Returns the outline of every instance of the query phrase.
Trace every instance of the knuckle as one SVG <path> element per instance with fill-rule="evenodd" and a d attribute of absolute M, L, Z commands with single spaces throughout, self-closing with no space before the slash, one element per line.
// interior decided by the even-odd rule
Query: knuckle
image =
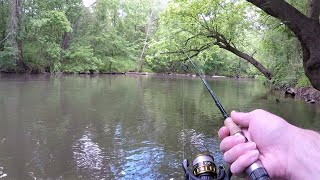
<path fill-rule="evenodd" d="M 238 162 L 234 162 L 233 165 L 232 163 L 230 169 L 232 173 L 237 174 L 241 173 L 243 171 L 241 167 Z"/>
<path fill-rule="evenodd" d="M 225 127 L 221 127 L 218 132 L 218 135 L 221 140 L 222 140 L 228 136 L 227 132 L 226 131 L 226 127 L 224 126 Z"/>
<path fill-rule="evenodd" d="M 220 151 L 224 152 L 224 145 L 222 141 L 220 144 Z"/>
<path fill-rule="evenodd" d="M 241 144 L 239 144 L 233 147 L 233 153 L 236 154 L 240 154 L 241 153 L 243 148 Z"/>
<path fill-rule="evenodd" d="M 223 156 L 224 160 L 228 163 L 230 164 L 233 163 L 231 155 L 229 151 L 227 152 L 225 152 Z"/>
<path fill-rule="evenodd" d="M 246 160 L 245 156 L 240 156 L 237 161 L 238 161 L 238 163 L 241 168 L 245 168 L 247 162 L 247 158 Z"/>
<path fill-rule="evenodd" d="M 222 140 L 220 144 L 220 150 L 223 152 L 225 152 L 225 149 L 226 145 L 225 140 Z"/>
<path fill-rule="evenodd" d="M 251 112 L 255 114 L 261 114 L 259 113 L 265 112 L 265 111 L 261 109 L 257 109 Z"/>
<path fill-rule="evenodd" d="M 231 117 L 227 117 L 229 118 L 225 119 L 225 121 L 229 121 L 232 120 Z"/>
<path fill-rule="evenodd" d="M 218 135 L 220 139 L 223 139 L 223 131 L 221 127 L 218 132 Z"/>
<path fill-rule="evenodd" d="M 230 166 L 232 166 L 231 169 L 232 167 L 232 172 L 235 174 L 239 174 L 243 172 L 247 166 L 246 163 L 247 165 L 247 158 L 246 160 L 245 156 L 241 156 Z"/>
<path fill-rule="evenodd" d="M 228 147 L 232 146 L 230 144 L 232 143 L 230 143 L 228 138 L 226 138 L 222 140 L 220 144 L 220 149 L 222 152 L 226 152 L 228 149 Z"/>

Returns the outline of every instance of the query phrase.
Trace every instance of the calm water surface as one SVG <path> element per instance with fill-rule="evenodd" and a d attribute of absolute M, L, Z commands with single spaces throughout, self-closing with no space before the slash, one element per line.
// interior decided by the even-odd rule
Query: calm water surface
<path fill-rule="evenodd" d="M 216 134 L 223 120 L 206 89 L 198 78 L 109 76 L 105 75 L 95 76 L 66 76 L 60 77 L 1 75 L 0 80 L 0 176 L 5 179 L 171 179 L 182 179 L 183 175 L 181 164 L 183 158 L 191 159 L 198 153 L 208 150 L 214 155 L 218 164 L 223 164 L 222 154 L 219 150 L 219 140 Z M 259 108 L 265 109 L 281 116 L 297 126 L 320 130 L 320 105 L 311 105 L 298 100 L 286 99 L 278 94 L 270 92 L 259 82 L 250 80 L 214 79 L 208 80 L 228 112 L 234 109 L 242 111 L 247 111 Z M 280 98 L 280 103 L 276 103 L 275 98 Z"/>

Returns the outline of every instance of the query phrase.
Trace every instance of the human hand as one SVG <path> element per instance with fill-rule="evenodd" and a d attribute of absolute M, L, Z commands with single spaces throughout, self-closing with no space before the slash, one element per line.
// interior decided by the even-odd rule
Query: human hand
<path fill-rule="evenodd" d="M 220 148 L 224 153 L 224 158 L 227 163 L 231 164 L 231 171 L 235 174 L 239 174 L 245 170 L 246 168 L 259 159 L 267 171 L 270 177 L 275 178 L 287 178 L 291 176 L 288 170 L 291 166 L 289 157 L 296 156 L 288 150 L 293 147 L 293 143 L 291 135 L 298 129 L 291 125 L 281 118 L 263 110 L 255 110 L 248 113 L 235 112 L 234 110 L 231 114 L 231 119 L 242 128 L 245 135 L 250 142 L 245 143 L 245 138 L 242 136 L 229 136 L 229 129 L 225 126 L 220 129 L 218 134 L 221 140 Z"/>

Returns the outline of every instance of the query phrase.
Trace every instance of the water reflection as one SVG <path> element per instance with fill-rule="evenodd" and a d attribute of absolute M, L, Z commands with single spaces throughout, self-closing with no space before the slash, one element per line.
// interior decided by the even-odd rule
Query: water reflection
<path fill-rule="evenodd" d="M 183 158 L 192 159 L 197 153 L 208 151 L 213 154 L 218 164 L 224 163 L 219 147 L 220 142 L 216 134 L 222 123 L 222 117 L 211 98 L 199 79 L 167 77 L 90 76 L 11 76 L 0 75 L 0 144 L 0 178 L 11 179 L 166 179 L 183 179 L 183 173 L 181 165 Z M 318 105 L 310 105 L 298 100 L 286 99 L 271 93 L 259 82 L 247 80 L 217 79 L 209 81 L 228 113 L 233 109 L 247 111 L 257 108 L 265 109 L 281 116 L 298 126 L 320 130 L 320 109 Z M 280 103 L 275 103 L 275 97 L 280 98 Z"/>
<path fill-rule="evenodd" d="M 7 175 L 3 170 L 5 169 L 2 167 L 0 167 L 0 179 L 3 178 L 7 177 Z"/>
<path fill-rule="evenodd" d="M 193 129 L 185 129 L 180 131 L 179 142 L 182 146 L 183 159 L 187 159 L 192 160 L 197 154 L 205 152 L 210 152 L 214 157 L 216 162 L 220 164 L 224 163 L 222 157 L 222 153 L 217 148 L 219 145 L 220 141 L 212 136 L 201 133 Z"/>
<path fill-rule="evenodd" d="M 204 149 L 206 143 L 204 139 L 206 137 L 201 133 L 199 133 L 193 129 L 188 130 L 184 129 L 180 134 L 180 139 L 181 143 L 186 144 L 190 144 L 190 146 L 193 146 L 198 152 L 205 151 L 208 149 Z"/>
<path fill-rule="evenodd" d="M 164 177 L 161 174 L 158 170 L 159 166 L 163 160 L 165 153 L 163 148 L 158 146 L 154 143 L 146 141 L 142 142 L 141 143 L 142 147 L 137 149 L 132 149 L 127 151 L 127 155 L 125 164 L 123 165 L 124 169 L 121 179 L 130 179 L 134 178 L 139 179 L 160 179 Z"/>
<path fill-rule="evenodd" d="M 104 156 L 102 154 L 102 150 L 100 149 L 98 144 L 93 142 L 92 138 L 93 138 L 91 133 L 89 129 L 87 127 L 85 131 L 84 130 L 84 135 L 78 140 L 77 140 L 73 146 L 73 157 L 76 163 L 77 170 L 79 174 L 86 172 L 92 176 L 95 177 L 100 174 L 100 172 L 103 167 L 103 160 Z"/>

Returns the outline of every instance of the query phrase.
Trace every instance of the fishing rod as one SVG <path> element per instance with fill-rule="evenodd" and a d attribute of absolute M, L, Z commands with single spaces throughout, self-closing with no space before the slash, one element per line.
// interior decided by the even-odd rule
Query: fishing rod
<path fill-rule="evenodd" d="M 230 135 L 237 136 L 243 136 L 246 140 L 248 143 L 248 139 L 244 136 L 244 134 L 238 125 L 234 123 L 231 119 L 226 119 L 229 117 L 222 105 L 217 97 L 196 66 L 189 55 L 183 50 L 182 51 L 186 56 L 192 66 L 196 72 L 197 76 L 198 75 L 209 92 L 215 103 L 218 108 L 223 116 L 225 120 L 224 125 L 229 128 L 230 134 Z M 261 162 L 259 160 L 254 163 L 248 167 L 247 167 L 245 171 L 248 176 L 249 176 L 251 180 L 270 180 L 270 178 L 266 170 L 263 166 Z M 214 163 L 214 159 L 212 157 L 211 161 L 208 161 L 208 157 L 201 154 L 200 155 L 201 159 L 199 162 L 199 156 L 193 161 L 194 169 L 194 175 L 200 175 L 202 174 L 198 172 L 202 172 L 206 177 L 202 179 L 204 179 L 209 178 L 206 176 L 210 176 L 211 171 L 209 171 L 210 167 L 206 167 L 205 165 L 207 164 Z M 184 160 L 183 166 L 186 172 L 186 164 L 185 166 L 187 160 Z M 229 168 L 228 174 L 231 176 L 226 178 L 231 178 L 232 173 L 231 173 Z M 197 163 L 200 162 L 202 163 Z M 206 163 L 209 162 L 211 163 Z M 210 178 L 213 179 L 215 178 Z"/>

